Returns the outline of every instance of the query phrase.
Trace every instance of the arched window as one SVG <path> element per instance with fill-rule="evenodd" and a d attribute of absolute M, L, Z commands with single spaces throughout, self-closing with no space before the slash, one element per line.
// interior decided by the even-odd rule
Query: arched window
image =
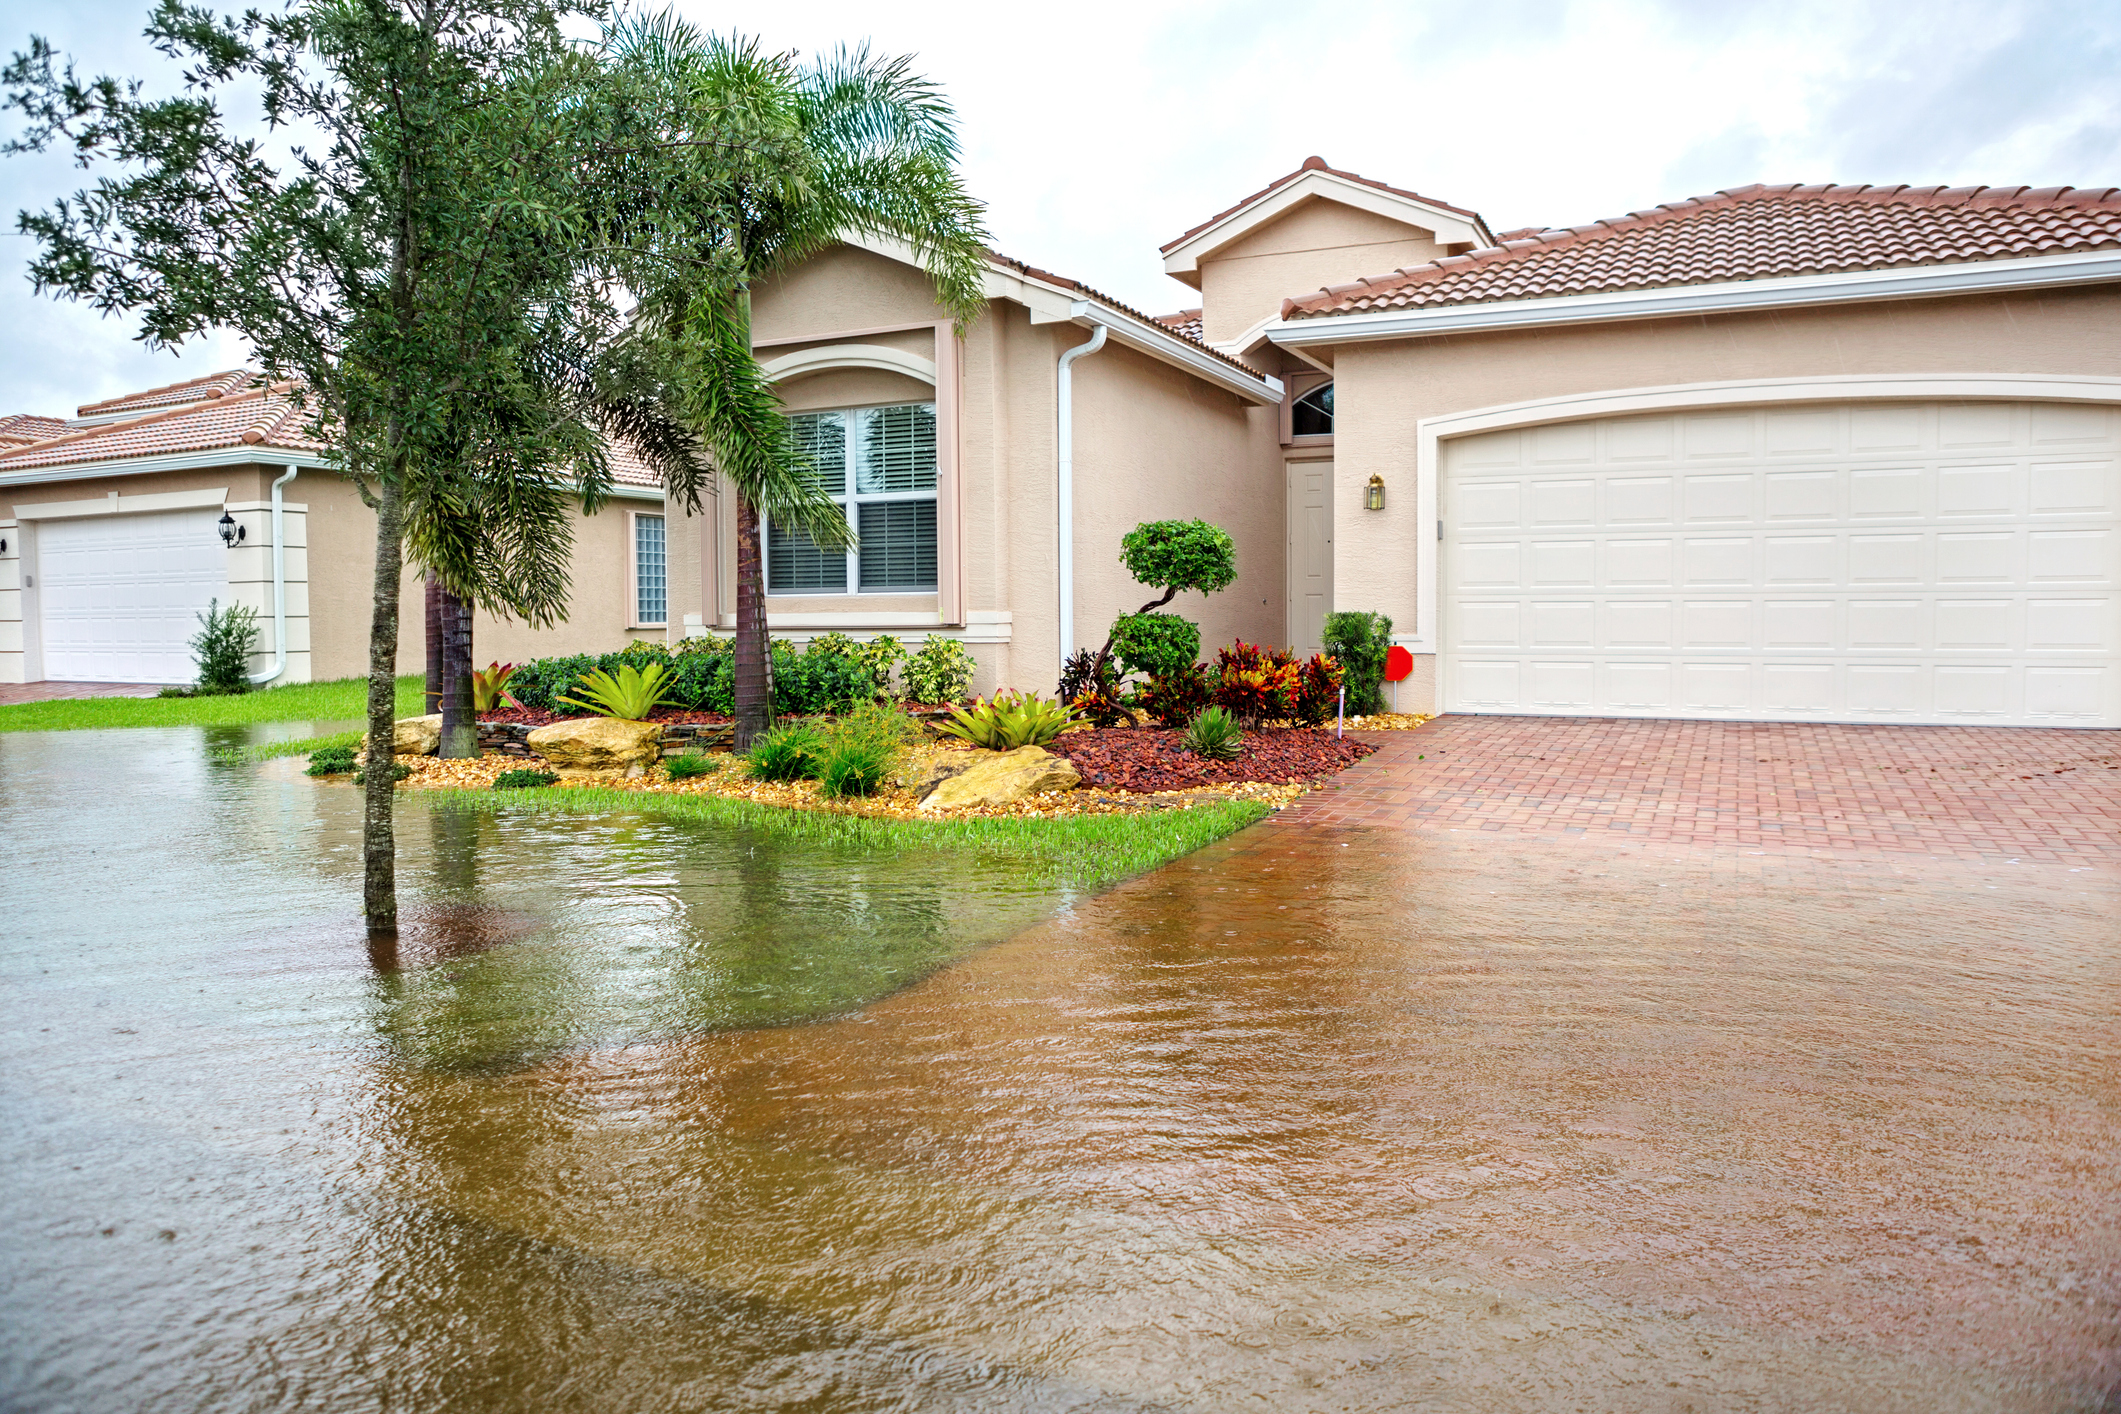
<path fill-rule="evenodd" d="M 1331 435 L 1334 430 L 1333 382 L 1328 381 L 1311 390 L 1295 401 L 1291 413 L 1291 433 L 1295 436 Z"/>

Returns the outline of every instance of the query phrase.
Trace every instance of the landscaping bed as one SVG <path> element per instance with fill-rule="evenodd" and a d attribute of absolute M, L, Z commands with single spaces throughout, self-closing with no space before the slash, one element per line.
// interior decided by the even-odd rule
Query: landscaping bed
<path fill-rule="evenodd" d="M 932 820 L 942 818 L 1052 818 L 1081 815 L 1134 814 L 1222 801 L 1250 801 L 1277 810 L 1301 797 L 1309 787 L 1305 781 L 1270 783 L 1235 778 L 1148 791 L 1086 787 L 1031 796 L 1005 805 L 960 807 L 923 812 L 909 783 L 918 780 L 935 754 L 955 750 L 947 745 L 914 750 L 889 783 L 870 796 L 833 798 L 822 796 L 816 780 L 770 781 L 749 777 L 738 758 L 724 753 L 713 756 L 719 767 L 711 774 L 689 780 L 672 780 L 663 766 L 631 779 L 616 777 L 565 782 L 547 788 L 554 791 L 592 790 L 610 793 L 715 797 L 784 808 L 880 818 Z M 404 756 L 396 759 L 411 770 L 399 790 L 490 790 L 501 773 L 543 763 L 534 758 L 498 753 L 467 759 Z"/>
<path fill-rule="evenodd" d="M 1375 751 L 1376 746 L 1351 738 L 1336 738 L 1331 730 L 1319 728 L 1270 728 L 1244 733 L 1242 752 L 1228 763 L 1204 759 L 1186 749 L 1184 732 L 1152 727 L 1118 727 L 1066 734 L 1049 744 L 1048 750 L 1071 761 L 1083 777 L 1085 786 L 1131 792 L 1161 792 L 1240 782 L 1283 785 L 1313 781 L 1334 774 Z"/>

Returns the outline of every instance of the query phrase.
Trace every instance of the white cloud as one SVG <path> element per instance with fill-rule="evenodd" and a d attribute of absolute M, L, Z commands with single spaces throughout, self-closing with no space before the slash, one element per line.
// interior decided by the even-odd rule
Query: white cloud
<path fill-rule="evenodd" d="M 886 7 L 846 0 L 789 0 L 756 10 L 685 0 L 678 6 L 703 26 L 755 28 L 769 45 L 806 50 L 867 38 L 880 50 L 911 53 L 949 91 L 963 116 L 968 180 L 987 204 L 999 248 L 1158 312 L 1190 302 L 1191 292 L 1162 276 L 1156 247 L 1318 152 L 1339 166 L 1484 212 L 1495 226 L 1581 222 L 1753 180 L 2121 185 L 2121 7 L 2075 0 L 1967 3 L 1531 0 L 1482 7 L 1453 3 L 1145 3 L 1109 0 L 1017 9 L 955 3 Z M 0 277 L 6 407 L 48 409 L 223 364 L 221 351 L 152 360 L 128 345 L 124 327 L 87 318 L 35 316 L 21 283 Z M 81 50 L 87 67 L 145 70 L 142 46 L 111 41 L 137 30 L 145 0 L 42 1 L 14 17 Z M 62 164 L 16 161 L 0 166 L 0 196 L 38 206 L 76 182 Z M 18 271 L 22 242 L 0 242 Z"/>

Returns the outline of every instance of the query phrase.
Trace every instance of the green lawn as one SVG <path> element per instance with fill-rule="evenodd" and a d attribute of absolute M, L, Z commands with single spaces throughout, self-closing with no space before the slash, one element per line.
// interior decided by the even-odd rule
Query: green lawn
<path fill-rule="evenodd" d="M 0 706 L 0 732 L 175 726 L 224 726 L 302 720 L 357 720 L 366 716 L 366 679 L 350 679 L 275 687 L 235 696 L 195 698 L 81 698 Z M 397 678 L 395 717 L 419 715 L 423 705 L 424 678 L 412 675 Z"/>
<path fill-rule="evenodd" d="M 1036 881 L 1092 890 L 1148 870 L 1225 837 L 1271 813 L 1266 805 L 1251 801 L 1215 801 L 1184 808 L 1129 814 L 1064 816 L 1057 818 L 965 818 L 930 821 L 900 820 L 791 809 L 716 796 L 569 788 L 507 791 L 422 792 L 414 794 L 451 809 L 651 815 L 754 830 L 793 843 L 843 847 L 871 852 L 956 849 L 1019 865 Z"/>

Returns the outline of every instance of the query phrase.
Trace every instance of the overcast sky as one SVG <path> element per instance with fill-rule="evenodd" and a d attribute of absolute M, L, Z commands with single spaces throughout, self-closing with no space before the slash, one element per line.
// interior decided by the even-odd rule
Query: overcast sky
<path fill-rule="evenodd" d="M 998 248 L 1158 313 L 1195 303 L 1191 291 L 1162 275 L 1156 247 L 1318 153 L 1334 165 L 1482 212 L 1494 228 L 1574 224 L 1754 181 L 2121 186 L 2121 5 L 2112 0 L 1819 0 L 1579 0 L 1293 4 L 1092 0 L 1028 7 L 789 0 L 751 7 L 683 0 L 679 8 L 705 27 L 754 31 L 773 46 L 810 51 L 849 39 L 912 54 L 952 94 L 962 118 L 969 185 L 987 205 Z M 0 410 L 68 415 L 76 404 L 240 364 L 245 352 L 230 340 L 150 356 L 125 324 L 31 295 L 24 272 L 31 243 L 11 233 L 0 238 Z M 33 0 L 8 8 L 7 49 L 44 33 L 90 69 L 140 76 L 167 92 L 171 70 L 138 39 L 146 0 Z M 40 207 L 81 183 L 62 159 L 0 160 L 0 207 Z"/>

